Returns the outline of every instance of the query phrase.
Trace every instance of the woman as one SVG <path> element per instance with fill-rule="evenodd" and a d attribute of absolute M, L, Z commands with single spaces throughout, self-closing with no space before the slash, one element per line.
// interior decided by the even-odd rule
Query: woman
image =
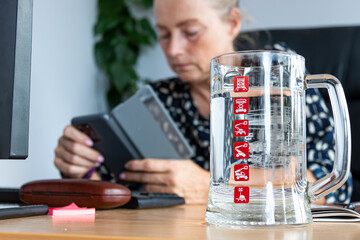
<path fill-rule="evenodd" d="M 210 69 L 209 62 L 214 56 L 235 51 L 233 43 L 240 31 L 241 23 L 241 17 L 237 0 L 154 0 L 154 7 L 156 22 L 156 26 L 159 36 L 159 42 L 171 68 L 177 74 L 177 78 L 153 83 L 152 86 L 187 139 L 196 152 L 194 159 L 169 161 L 156 159 L 132 160 L 125 165 L 127 171 L 121 174 L 120 179 L 144 183 L 145 190 L 151 192 L 164 192 L 175 193 L 185 198 L 187 203 L 203 203 L 207 202 L 209 183 L 209 138 L 210 90 Z M 67 126 L 55 151 L 55 164 L 64 176 L 72 178 L 81 178 L 89 172 L 92 168 L 97 167 L 97 172 L 91 175 L 91 179 L 108 179 L 108 171 L 100 164 L 105 160 L 100 154 L 91 148 L 93 143 L 86 135 L 78 131 L 71 126 Z M 318 136 L 317 131 L 309 133 L 308 147 L 313 148 L 308 151 L 322 156 L 322 159 L 331 160 L 332 132 L 328 115 L 326 119 L 317 120 L 316 126 L 326 130 L 322 136 Z M 317 177 L 327 174 L 330 167 L 314 160 L 321 159 L 319 155 L 309 161 L 308 180 L 315 181 Z M 349 188 L 346 184 L 342 190 L 338 190 L 328 198 L 331 202 L 344 202 L 349 201 L 350 197 L 348 193 Z M 321 106 L 319 96 L 313 92 L 307 96 L 312 102 L 310 112 L 318 113 L 325 111 Z M 328 148 L 322 151 L 316 149 L 316 144 L 322 144 L 325 138 L 328 143 Z M 325 199 L 320 199 L 317 203 L 325 203 Z"/>

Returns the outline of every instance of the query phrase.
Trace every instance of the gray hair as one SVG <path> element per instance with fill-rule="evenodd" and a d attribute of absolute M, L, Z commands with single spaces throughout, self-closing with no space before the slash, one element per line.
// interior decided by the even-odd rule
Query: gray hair
<path fill-rule="evenodd" d="M 227 14 L 231 11 L 231 9 L 235 8 L 239 8 L 239 4 L 240 0 L 208 0 L 212 3 L 210 3 L 219 13 L 219 14 L 222 18 L 226 18 Z"/>

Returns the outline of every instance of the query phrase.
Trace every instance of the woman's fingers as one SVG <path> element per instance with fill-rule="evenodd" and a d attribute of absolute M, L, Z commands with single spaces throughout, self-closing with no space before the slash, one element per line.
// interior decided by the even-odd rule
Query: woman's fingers
<path fill-rule="evenodd" d="M 154 184 L 167 185 L 171 185 L 172 182 L 171 181 L 169 178 L 168 174 L 160 173 L 154 173 L 136 172 L 125 172 L 120 174 L 120 179 L 131 182 L 147 183 Z"/>
<path fill-rule="evenodd" d="M 120 173 L 120 178 L 127 181 L 143 183 L 146 191 L 150 192 L 171 193 L 175 193 L 185 198 L 186 203 L 206 203 L 208 195 L 210 173 L 200 167 L 191 160 L 187 159 L 180 160 L 160 159 L 146 159 L 142 160 L 133 160 L 128 162 L 125 166 L 127 171 L 121 174 Z"/>
<path fill-rule="evenodd" d="M 85 159 L 87 159 L 92 162 L 103 162 L 104 159 L 99 152 L 98 152 L 93 149 L 78 142 L 75 142 L 65 137 L 61 137 L 59 140 L 59 146 L 61 146 L 67 151 Z"/>
<path fill-rule="evenodd" d="M 67 125 L 64 130 L 63 136 L 76 142 L 78 142 L 90 147 L 93 146 L 93 142 L 89 136 L 88 136 L 84 133 L 78 130 L 74 127 L 71 125 Z"/>
<path fill-rule="evenodd" d="M 56 167 L 60 170 L 60 172 L 64 174 L 65 176 L 73 178 L 80 178 L 86 174 L 89 170 L 89 168 L 87 167 L 79 166 L 67 163 L 62 158 L 56 157 L 55 158 L 54 162 Z"/>
<path fill-rule="evenodd" d="M 171 167 L 174 162 L 168 159 L 167 160 L 161 159 L 145 159 L 141 160 L 134 160 L 130 161 L 125 164 L 125 168 L 130 171 L 135 171 L 152 172 L 157 173 L 167 172 L 171 170 Z"/>
<path fill-rule="evenodd" d="M 90 160 L 74 154 L 59 146 L 55 149 L 55 153 L 56 157 L 61 159 L 68 164 L 81 167 L 90 168 L 95 167 L 100 165 L 101 164 L 95 161 L 90 161 Z"/>
<path fill-rule="evenodd" d="M 68 177 L 75 178 L 79 178 L 83 176 L 91 169 L 100 165 L 104 160 L 100 153 L 90 147 L 93 145 L 92 140 L 85 134 L 70 125 L 67 125 L 64 130 L 64 135 L 59 139 L 58 144 L 55 150 L 55 158 L 54 162 L 56 167 L 64 174 Z"/>

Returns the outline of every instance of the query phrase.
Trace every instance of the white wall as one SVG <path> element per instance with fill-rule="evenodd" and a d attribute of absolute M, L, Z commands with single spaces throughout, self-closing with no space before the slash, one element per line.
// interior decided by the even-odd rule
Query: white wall
<path fill-rule="evenodd" d="M 0 160 L 0 187 L 17 187 L 26 182 L 31 180 L 51 178 L 58 178 L 59 175 L 53 164 L 54 156 L 54 149 L 65 125 L 70 122 L 71 117 L 83 114 L 98 112 L 102 110 L 104 105 L 102 85 L 98 80 L 98 72 L 94 63 L 93 50 L 93 26 L 96 20 L 96 0 L 34 0 L 33 9 L 33 26 L 31 90 L 30 97 L 31 101 L 30 118 L 29 158 L 24 161 L 20 160 L 12 161 Z"/>
<path fill-rule="evenodd" d="M 293 28 L 325 26 L 360 25 L 360 16 L 359 12 L 360 6 L 360 1 L 356 0 L 303 0 L 299 1 L 293 0 L 240 0 L 240 6 L 250 17 L 254 19 L 254 23 L 245 22 L 243 28 L 244 31 L 256 29 Z"/>
<path fill-rule="evenodd" d="M 248 31 L 260 29 L 298 28 L 307 27 L 332 26 L 360 25 L 360 1 L 356 0 L 294 0 L 240 0 L 240 6 L 243 12 L 244 12 L 253 19 L 250 23 L 246 18 L 243 22 L 242 31 Z M 152 49 L 145 49 L 144 53 L 138 63 L 138 69 L 140 76 L 147 77 L 156 80 L 174 75 L 167 65 L 160 48 L 157 46 Z M 155 58 L 158 64 L 153 65 Z"/>

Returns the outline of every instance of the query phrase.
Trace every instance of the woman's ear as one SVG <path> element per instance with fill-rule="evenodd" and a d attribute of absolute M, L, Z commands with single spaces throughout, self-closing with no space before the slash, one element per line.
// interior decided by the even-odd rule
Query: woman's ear
<path fill-rule="evenodd" d="M 233 38 L 234 39 L 237 37 L 240 32 L 241 27 L 242 23 L 242 19 L 240 11 L 237 7 L 233 7 L 235 8 L 232 8 L 228 15 L 228 16 L 227 20 L 230 25 L 230 34 Z"/>

